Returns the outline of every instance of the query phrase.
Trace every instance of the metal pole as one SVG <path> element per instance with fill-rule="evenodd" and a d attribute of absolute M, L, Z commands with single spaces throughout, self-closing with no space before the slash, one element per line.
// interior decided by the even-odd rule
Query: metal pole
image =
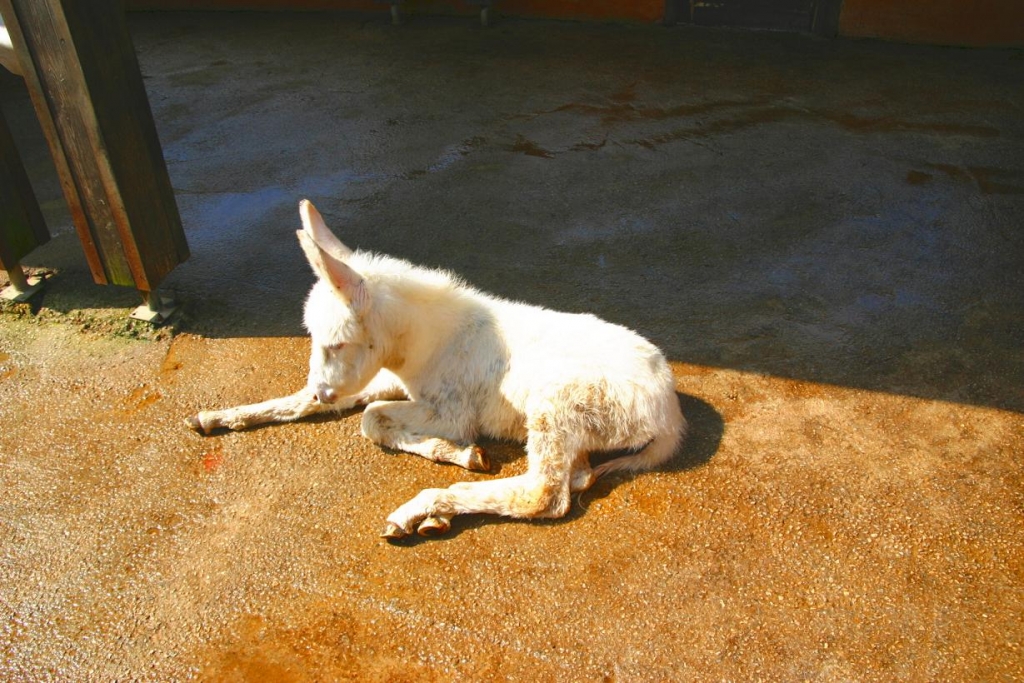
<path fill-rule="evenodd" d="M 0 291 L 0 299 L 21 303 L 27 302 L 38 292 L 42 289 L 45 281 L 42 277 L 27 277 L 19 263 L 15 262 L 7 267 L 6 272 L 11 285 Z"/>
<path fill-rule="evenodd" d="M 7 272 L 10 283 L 14 290 L 19 293 L 24 293 L 30 289 L 27 279 L 20 265 L 16 263 Z"/>

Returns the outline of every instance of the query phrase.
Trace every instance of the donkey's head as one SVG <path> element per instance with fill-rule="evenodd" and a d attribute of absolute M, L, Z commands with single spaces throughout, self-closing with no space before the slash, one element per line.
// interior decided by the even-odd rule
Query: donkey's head
<path fill-rule="evenodd" d="M 381 368 L 380 355 L 366 323 L 372 302 L 364 278 L 346 263 L 353 253 L 326 226 L 321 215 L 307 199 L 299 203 L 303 228 L 297 234 L 305 255 L 319 279 L 310 292 L 305 305 L 304 322 L 312 341 L 308 386 L 322 403 L 334 403 L 339 397 L 354 394 L 364 387 Z"/>

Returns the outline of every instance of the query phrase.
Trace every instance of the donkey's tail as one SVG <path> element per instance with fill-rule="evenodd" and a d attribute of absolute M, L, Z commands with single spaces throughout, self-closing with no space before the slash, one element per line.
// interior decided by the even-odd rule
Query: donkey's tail
<path fill-rule="evenodd" d="M 636 471 L 652 469 L 662 464 L 671 458 L 678 450 L 686 434 L 687 426 L 682 414 L 678 411 L 677 416 L 673 415 L 672 423 L 669 428 L 659 434 L 637 453 L 618 457 L 601 464 L 593 469 L 593 479 L 595 480 L 608 473 L 625 470 Z"/>

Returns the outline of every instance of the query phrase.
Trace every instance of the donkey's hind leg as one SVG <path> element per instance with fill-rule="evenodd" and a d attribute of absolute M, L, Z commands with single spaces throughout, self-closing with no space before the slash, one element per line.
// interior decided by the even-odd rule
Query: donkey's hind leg
<path fill-rule="evenodd" d="M 566 443 L 561 436 L 539 432 L 530 432 L 527 443 L 529 463 L 527 472 L 521 475 L 496 480 L 457 483 L 445 489 L 426 489 L 389 515 L 382 536 L 391 539 L 403 538 L 418 530 L 421 535 L 435 535 L 448 530 L 451 518 L 458 514 L 486 513 L 520 518 L 561 517 L 568 511 L 571 501 L 570 492 L 573 462 L 579 457 L 579 450 Z"/>

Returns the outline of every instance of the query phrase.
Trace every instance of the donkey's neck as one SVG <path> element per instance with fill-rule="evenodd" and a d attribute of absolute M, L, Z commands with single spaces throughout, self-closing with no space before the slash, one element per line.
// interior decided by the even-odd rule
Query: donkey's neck
<path fill-rule="evenodd" d="M 401 277 L 387 284 L 387 295 L 382 297 L 377 323 L 383 345 L 383 366 L 405 381 L 414 381 L 428 366 L 439 350 L 451 342 L 453 336 L 459 333 L 470 316 L 483 305 L 483 297 L 454 279 L 440 279 L 433 277 L 426 281 L 408 277 Z"/>

